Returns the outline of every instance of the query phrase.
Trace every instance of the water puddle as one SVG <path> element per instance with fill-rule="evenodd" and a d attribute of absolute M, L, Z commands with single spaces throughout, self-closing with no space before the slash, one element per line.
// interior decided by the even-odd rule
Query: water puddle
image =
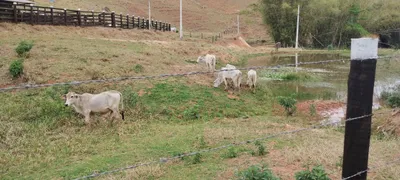
<path fill-rule="evenodd" d="M 320 77 L 322 80 L 315 82 L 302 82 L 298 83 L 294 82 L 288 82 L 278 78 L 272 78 L 260 77 L 260 81 L 266 81 L 268 86 L 272 89 L 272 93 L 276 96 L 284 96 L 296 93 L 298 101 L 315 99 L 332 100 L 343 102 L 347 102 L 347 82 L 350 65 L 349 61 L 342 61 L 324 64 L 315 64 L 290 67 L 288 71 L 295 72 L 307 72 Z M 248 61 L 248 66 L 275 66 L 285 64 L 293 64 L 305 62 L 312 62 L 337 59 L 349 59 L 338 54 L 299 54 L 287 55 L 277 55 L 257 57 Z M 379 102 L 379 97 L 383 91 L 387 91 L 400 84 L 400 71 L 396 70 L 399 68 L 392 63 L 378 61 L 377 70 L 377 75 L 374 90 L 373 109 L 378 109 L 382 106 Z M 335 126 L 339 126 L 341 121 L 345 118 L 346 110 L 346 106 L 341 107 L 334 107 L 318 113 L 325 118 L 321 123 L 323 124 L 334 124 Z M 279 68 L 276 70 L 266 70 L 270 73 L 280 73 L 283 71 L 287 71 L 287 68 Z"/>

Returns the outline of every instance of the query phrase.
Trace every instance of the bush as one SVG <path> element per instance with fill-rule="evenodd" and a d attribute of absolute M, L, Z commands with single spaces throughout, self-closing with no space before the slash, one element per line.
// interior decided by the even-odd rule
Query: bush
<path fill-rule="evenodd" d="M 397 86 L 387 91 L 383 91 L 381 94 L 380 98 L 384 101 L 384 103 L 388 105 L 392 108 L 396 108 L 400 107 L 400 86 Z"/>
<path fill-rule="evenodd" d="M 144 67 L 142 65 L 138 64 L 137 63 L 134 67 L 134 69 L 135 73 L 139 73 L 143 72 Z"/>
<path fill-rule="evenodd" d="M 257 166 L 253 165 L 255 166 L 250 166 L 249 168 L 238 173 L 237 174 L 239 180 L 260 180 L 258 179 L 267 180 L 279 180 L 279 178 L 274 175 L 270 169 L 269 169 L 265 166 Z"/>
<path fill-rule="evenodd" d="M 13 78 L 17 78 L 21 76 L 23 73 L 23 69 L 24 69 L 23 65 L 23 61 L 22 59 L 19 59 L 15 60 L 10 64 L 9 71 L 11 75 Z"/>
<path fill-rule="evenodd" d="M 330 180 L 330 179 L 322 166 L 315 166 L 311 171 L 309 170 L 304 170 L 296 173 L 295 175 L 295 179 L 298 180 Z"/>
<path fill-rule="evenodd" d="M 33 47 L 34 46 L 33 42 L 23 41 L 21 41 L 15 50 L 19 57 L 24 57 L 28 56 L 28 55 L 30 51 Z"/>
<path fill-rule="evenodd" d="M 295 112 L 297 108 L 296 107 L 297 100 L 294 97 L 293 99 L 293 95 L 288 97 L 279 96 L 278 99 L 279 104 L 284 107 L 287 114 L 287 116 L 292 116 Z"/>
<path fill-rule="evenodd" d="M 258 155 L 260 156 L 262 156 L 268 153 L 265 151 L 265 147 L 260 141 L 256 141 L 255 144 L 256 145 L 258 150 Z"/>
<path fill-rule="evenodd" d="M 202 156 L 199 152 L 198 154 L 195 155 L 192 160 L 192 164 L 198 164 L 202 162 L 201 160 Z"/>
<path fill-rule="evenodd" d="M 234 147 L 230 147 L 227 152 L 222 156 L 225 158 L 236 158 L 238 156 L 238 152 L 237 151 Z"/>
<path fill-rule="evenodd" d="M 316 108 L 315 104 L 311 104 L 309 108 L 310 114 L 311 116 L 315 116 L 316 114 Z"/>

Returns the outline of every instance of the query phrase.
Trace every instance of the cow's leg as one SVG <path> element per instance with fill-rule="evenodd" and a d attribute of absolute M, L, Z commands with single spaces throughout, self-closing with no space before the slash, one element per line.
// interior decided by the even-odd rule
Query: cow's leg
<path fill-rule="evenodd" d="M 225 86 L 225 90 L 227 90 L 228 86 L 226 78 L 223 78 Z"/>
<path fill-rule="evenodd" d="M 103 114 L 102 117 L 104 121 L 105 123 L 109 117 L 110 119 L 111 114 L 112 116 L 112 112 L 110 109 L 109 111 Z"/>
<path fill-rule="evenodd" d="M 85 124 L 89 125 L 88 124 L 90 125 L 90 111 L 86 111 L 84 112 L 85 120 Z"/>

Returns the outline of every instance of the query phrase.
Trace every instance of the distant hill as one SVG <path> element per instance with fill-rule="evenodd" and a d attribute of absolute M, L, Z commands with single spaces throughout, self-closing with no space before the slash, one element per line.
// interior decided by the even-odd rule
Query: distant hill
<path fill-rule="evenodd" d="M 236 16 L 240 10 L 241 12 L 241 26 L 243 35 L 252 39 L 260 39 L 269 40 L 269 37 L 265 28 L 262 24 L 262 20 L 259 12 L 252 9 L 250 5 L 258 2 L 258 0 L 183 0 L 183 13 L 184 31 L 201 32 L 221 32 L 227 28 L 225 27 L 231 27 L 236 25 Z M 48 0 L 34 0 L 38 5 L 55 6 L 53 7 L 87 10 L 101 11 L 106 8 L 119 13 L 148 17 L 148 0 L 82 0 L 55 0 L 55 3 L 52 3 Z M 152 8 L 152 18 L 169 22 L 177 27 L 179 26 L 179 0 L 151 0 Z"/>

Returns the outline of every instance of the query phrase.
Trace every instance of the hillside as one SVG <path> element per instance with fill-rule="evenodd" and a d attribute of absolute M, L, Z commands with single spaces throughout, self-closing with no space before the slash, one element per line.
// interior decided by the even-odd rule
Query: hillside
<path fill-rule="evenodd" d="M 183 3 L 183 15 L 184 31 L 189 32 L 211 32 L 216 33 L 224 31 L 228 27 L 236 26 L 236 16 L 240 10 L 241 12 L 241 25 L 243 36 L 254 39 L 262 39 L 270 42 L 270 39 L 265 28 L 262 24 L 262 20 L 259 12 L 249 7 L 250 5 L 258 2 L 258 0 L 217 0 L 185 0 Z M 148 0 L 116 0 L 112 1 L 100 0 L 87 0 L 83 1 L 79 0 L 57 1 L 53 4 L 52 4 L 47 0 L 36 0 L 35 2 L 40 5 L 44 5 L 48 6 L 53 5 L 55 7 L 88 10 L 100 11 L 106 7 L 117 13 L 130 14 L 141 16 L 148 17 Z M 152 15 L 154 19 L 170 22 L 177 27 L 179 26 L 179 0 L 152 0 Z"/>

